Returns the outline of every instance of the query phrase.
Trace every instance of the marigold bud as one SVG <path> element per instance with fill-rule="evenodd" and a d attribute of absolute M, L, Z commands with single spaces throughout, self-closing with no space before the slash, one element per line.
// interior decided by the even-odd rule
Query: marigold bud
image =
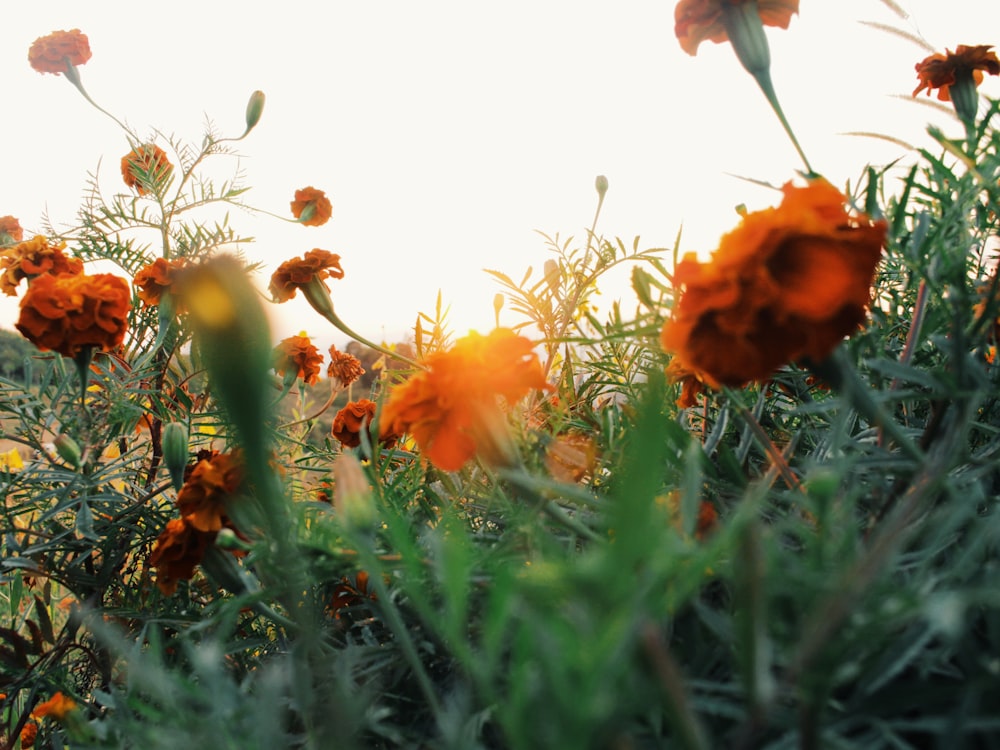
<path fill-rule="evenodd" d="M 603 175 L 598 175 L 595 179 L 595 188 L 601 198 L 604 196 L 608 190 L 609 186 L 608 178 Z"/>
<path fill-rule="evenodd" d="M 250 132 L 258 123 L 262 115 L 265 102 L 265 95 L 261 90 L 256 90 L 251 95 L 246 108 L 246 128 L 244 135 Z"/>
<path fill-rule="evenodd" d="M 175 491 L 179 491 L 183 485 L 184 479 L 184 470 L 186 466 L 188 457 L 188 436 L 186 428 L 178 422 L 171 422 L 163 427 L 161 442 L 164 463 L 170 474 L 172 483 Z"/>
<path fill-rule="evenodd" d="M 62 433 L 55 438 L 53 443 L 58 455 L 75 469 L 79 468 L 81 460 L 81 449 L 74 439 L 65 433 Z"/>

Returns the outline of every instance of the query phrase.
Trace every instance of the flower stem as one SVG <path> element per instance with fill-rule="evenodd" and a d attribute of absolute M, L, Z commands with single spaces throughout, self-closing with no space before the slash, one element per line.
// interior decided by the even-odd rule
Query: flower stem
<path fill-rule="evenodd" d="M 769 69 L 765 69 L 754 73 L 754 77 L 779 120 L 806 168 L 807 176 L 812 177 L 817 176 L 798 141 L 782 109 L 772 82 Z"/>

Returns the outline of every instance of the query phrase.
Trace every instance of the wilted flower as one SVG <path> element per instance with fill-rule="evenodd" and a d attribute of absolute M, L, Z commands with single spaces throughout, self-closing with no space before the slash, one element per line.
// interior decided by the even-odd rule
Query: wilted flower
<path fill-rule="evenodd" d="M 336 346 L 332 345 L 329 350 L 330 360 L 327 370 L 327 374 L 329 378 L 338 380 L 341 388 L 346 388 L 358 380 L 365 371 L 359 359 L 351 354 L 337 350 Z"/>
<path fill-rule="evenodd" d="M 318 350 L 311 342 L 308 336 L 298 335 L 283 339 L 274 350 L 272 356 L 275 370 L 279 376 L 293 374 L 307 384 L 312 385 L 318 381 L 321 372 L 322 356 Z"/>
<path fill-rule="evenodd" d="M 42 274 L 50 274 L 54 275 L 82 273 L 83 265 L 81 260 L 67 256 L 63 252 L 66 243 L 50 244 L 46 237 L 39 235 L 32 239 L 20 243 L 0 252 L 0 289 L 9 296 L 15 296 L 18 285 L 23 278 L 31 279 Z"/>
<path fill-rule="evenodd" d="M 41 73 L 63 74 L 67 72 L 68 65 L 78 66 L 86 63 L 92 56 L 87 36 L 76 29 L 68 31 L 55 31 L 48 35 L 36 39 L 29 49 L 28 58 L 31 67 Z"/>
<path fill-rule="evenodd" d="M 178 493 L 176 501 L 180 513 L 191 526 L 200 531 L 217 531 L 222 528 L 226 519 L 226 503 L 241 487 L 244 475 L 244 466 L 242 456 L 238 453 L 222 453 L 200 461 L 186 478 L 184 484 Z"/>
<path fill-rule="evenodd" d="M 330 218 L 332 214 L 332 204 L 323 191 L 317 189 L 310 186 L 296 191 L 295 198 L 291 203 L 291 209 L 293 216 L 306 226 L 319 226 L 325 224 Z"/>
<path fill-rule="evenodd" d="M 50 717 L 58 721 L 63 720 L 66 716 L 77 708 L 76 702 L 65 696 L 61 691 L 54 694 L 49 700 L 37 705 L 31 714 L 33 718 L 37 718 Z"/>
<path fill-rule="evenodd" d="M 801 358 L 823 361 L 843 338 L 859 328 L 870 300 L 872 276 L 879 259 L 887 227 L 884 221 L 873 222 L 864 214 L 853 216 L 845 209 L 846 198 L 825 180 L 815 180 L 802 189 L 786 183 L 781 206 L 747 214 L 739 227 L 725 235 L 709 263 L 700 263 L 691 253 L 678 264 L 674 278 L 683 290 L 661 332 L 661 345 L 675 356 L 677 371 L 693 373 L 714 388 L 720 384 L 736 386 L 769 377 L 778 367 Z"/>
<path fill-rule="evenodd" d="M 983 82 L 985 72 L 991 75 L 1000 75 L 1000 61 L 992 50 L 992 45 L 978 45 L 972 46 L 958 45 L 954 53 L 946 49 L 945 54 L 936 53 L 926 58 L 915 66 L 919 83 L 913 93 L 913 97 L 926 89 L 929 96 L 934 88 L 938 90 L 937 98 L 942 101 L 950 101 L 950 88 L 963 78 L 971 79 L 976 87 Z"/>
<path fill-rule="evenodd" d="M 496 329 L 487 336 L 473 333 L 458 340 L 452 349 L 434 353 L 425 359 L 426 370 L 418 372 L 393 389 L 382 413 L 380 428 L 384 434 L 410 434 L 429 460 L 437 467 L 449 471 L 457 470 L 478 451 L 490 462 L 507 465 L 510 458 L 503 416 L 497 401 L 499 396 L 508 404 L 514 404 L 531 390 L 548 388 L 539 360 L 531 342 L 507 329 Z"/>
<path fill-rule="evenodd" d="M 149 565 L 157 570 L 156 584 L 164 595 L 171 595 L 176 591 L 178 580 L 190 580 L 194 574 L 195 567 L 201 563 L 208 547 L 214 540 L 217 532 L 206 532 L 198 530 L 184 518 L 177 518 L 168 521 L 167 526 L 157 539 L 149 558 Z"/>
<path fill-rule="evenodd" d="M 695 55 L 701 42 L 707 40 L 718 43 L 730 40 L 726 19 L 727 13 L 732 13 L 740 6 L 756 5 L 762 24 L 787 29 L 792 15 L 798 13 L 799 0 L 680 0 L 675 9 L 675 33 L 684 51 L 691 55 Z"/>
<path fill-rule="evenodd" d="M 132 283 L 137 290 L 137 295 L 146 307 L 159 305 L 163 294 L 172 292 L 179 272 L 187 266 L 187 260 L 183 258 L 169 260 L 162 258 L 157 258 L 154 262 L 141 268 L 135 275 Z"/>
<path fill-rule="evenodd" d="M 33 280 L 20 304 L 20 316 L 16 326 L 19 331 L 40 349 L 55 351 L 67 357 L 76 357 L 85 347 L 95 347 L 108 352 L 122 343 L 127 329 L 130 295 L 128 283 L 125 279 L 109 274 L 81 275 L 60 275 L 42 274 Z"/>
<path fill-rule="evenodd" d="M 324 278 L 344 278 L 344 272 L 340 265 L 340 255 L 316 248 L 305 253 L 303 258 L 296 258 L 283 262 L 272 275 L 269 290 L 275 302 L 282 303 L 294 297 L 298 289 L 304 289 L 314 282 L 320 282 L 325 288 Z"/>
<path fill-rule="evenodd" d="M 121 169 L 123 180 L 127 187 L 134 188 L 139 195 L 144 195 L 169 175 L 173 168 L 169 161 L 165 152 L 154 144 L 144 144 L 132 150 L 121 159 Z"/>
<path fill-rule="evenodd" d="M 23 230 L 17 218 L 9 215 L 0 217 L 0 247 L 14 242 L 21 242 L 23 238 Z"/>

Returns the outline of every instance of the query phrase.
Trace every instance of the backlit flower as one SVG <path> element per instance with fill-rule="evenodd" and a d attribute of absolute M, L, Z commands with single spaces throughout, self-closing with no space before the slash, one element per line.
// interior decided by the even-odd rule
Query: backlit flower
<path fill-rule="evenodd" d="M 21 242 L 23 238 L 23 230 L 17 218 L 9 215 L 0 217 L 0 246 L 6 245 L 15 242 Z"/>
<path fill-rule="evenodd" d="M 738 6 L 747 5 L 756 5 L 762 24 L 787 29 L 792 15 L 798 13 L 799 0 L 680 0 L 675 9 L 675 33 L 683 50 L 691 55 L 695 55 L 701 42 L 707 40 L 717 43 L 725 42 L 730 39 L 726 24 L 726 14 Z"/>
<path fill-rule="evenodd" d="M 690 253 L 678 265 L 674 278 L 682 291 L 660 335 L 663 347 L 674 354 L 677 368 L 695 374 L 714 388 L 720 384 L 737 386 L 769 377 L 779 366 L 804 358 L 823 361 L 844 337 L 857 330 L 865 316 L 874 270 L 879 260 L 886 231 L 885 221 L 872 222 L 865 214 L 852 216 L 845 207 L 846 198 L 825 180 L 815 180 L 803 188 L 785 184 L 782 205 L 746 215 L 739 227 L 724 236 L 711 260 L 702 264 Z"/>
<path fill-rule="evenodd" d="M 182 258 L 170 260 L 159 258 L 152 263 L 140 269 L 133 278 L 133 285 L 137 290 L 137 295 L 146 307 L 159 305 L 163 294 L 173 292 L 172 288 L 177 279 L 178 273 L 186 267 L 187 261 Z"/>
<path fill-rule="evenodd" d="M 33 280 L 20 304 L 20 316 L 16 326 L 19 331 L 40 349 L 55 351 L 67 357 L 75 357 L 86 347 L 94 347 L 108 352 L 121 344 L 126 333 L 130 306 L 130 292 L 127 280 L 111 274 L 88 275 L 84 274 L 54 276 L 50 274 L 42 274 Z"/>
<path fill-rule="evenodd" d="M 77 708 L 76 702 L 65 696 L 61 691 L 54 694 L 49 700 L 37 705 L 31 714 L 33 718 L 37 718 L 50 717 L 60 721 Z"/>
<path fill-rule="evenodd" d="M 339 350 L 334 345 L 329 348 L 330 362 L 326 371 L 329 378 L 338 380 L 341 388 L 346 388 L 358 380 L 365 371 L 359 359 L 353 355 Z"/>
<path fill-rule="evenodd" d="M 984 72 L 993 75 L 1000 75 L 1000 61 L 992 50 L 992 45 L 978 45 L 972 46 L 958 45 L 954 53 L 946 49 L 945 54 L 936 53 L 926 58 L 915 66 L 919 84 L 913 92 L 913 97 L 926 89 L 929 96 L 934 89 L 938 89 L 937 98 L 942 101 L 951 101 L 950 88 L 964 77 L 972 80 L 977 87 L 984 80 Z"/>
<path fill-rule="evenodd" d="M 448 471 L 457 470 L 478 451 L 489 461 L 501 464 L 507 463 L 503 441 L 506 434 L 503 414 L 498 403 L 500 397 L 510 406 L 534 389 L 549 389 L 536 353 L 531 342 L 507 329 L 496 329 L 486 336 L 474 333 L 457 341 L 451 350 L 435 352 L 424 360 L 426 368 L 393 389 L 383 409 L 380 426 L 383 433 L 401 434 L 409 432 L 431 464 Z"/>
<path fill-rule="evenodd" d="M 273 351 L 274 368 L 279 376 L 284 376 L 289 373 L 293 373 L 305 383 L 309 385 L 315 384 L 319 379 L 323 357 L 307 336 L 303 335 L 298 335 L 283 339 Z"/>
<path fill-rule="evenodd" d="M 164 181 L 173 169 L 165 152 L 154 144 L 145 144 L 134 149 L 121 158 L 121 171 L 124 183 L 130 188 L 134 188 L 139 195 L 145 195 L 148 191 Z"/>
<path fill-rule="evenodd" d="M 293 216 L 306 226 L 319 226 L 325 224 L 330 218 L 332 214 L 332 204 L 323 191 L 317 189 L 310 186 L 296 191 L 295 198 L 291 203 L 291 209 Z"/>
<path fill-rule="evenodd" d="M 206 532 L 198 530 L 184 518 L 177 518 L 169 521 L 166 527 L 157 539 L 149 558 L 149 565 L 157 570 L 156 584 L 164 595 L 171 595 L 176 591 L 178 580 L 190 580 L 194 574 L 195 567 L 200 564 L 209 545 L 213 542 L 217 532 Z"/>
<path fill-rule="evenodd" d="M 31 279 L 42 274 L 50 274 L 54 275 L 82 273 L 83 265 L 81 260 L 67 256 L 63 252 L 66 243 L 51 244 L 46 237 L 39 235 L 30 240 L 22 242 L 0 252 L 0 289 L 9 296 L 14 296 L 21 279 Z"/>
<path fill-rule="evenodd" d="M 332 436 L 340 441 L 345 448 L 358 447 L 361 443 L 361 435 L 362 429 L 371 430 L 377 408 L 376 403 L 368 399 L 362 399 L 355 401 L 351 401 L 335 415 L 332 426 Z M 372 444 L 377 441 L 384 445 L 389 445 L 395 442 L 401 436 L 383 430 L 380 435 L 375 435 L 369 432 Z"/>
<path fill-rule="evenodd" d="M 226 503 L 240 488 L 243 482 L 244 470 L 242 456 L 237 453 L 222 453 L 200 461 L 186 478 L 184 484 L 178 493 L 176 503 L 181 514 L 192 527 L 200 531 L 217 531 L 222 528 L 226 519 Z"/>
<path fill-rule="evenodd" d="M 76 29 L 68 31 L 55 31 L 48 35 L 36 39 L 29 49 L 28 58 L 31 67 L 41 73 L 63 74 L 67 72 L 68 65 L 81 65 L 87 62 L 92 56 L 87 36 Z"/>
<path fill-rule="evenodd" d="M 303 258 L 296 258 L 283 262 L 272 275 L 269 290 L 275 302 L 282 303 L 294 297 L 298 289 L 303 289 L 316 280 L 322 283 L 325 278 L 344 278 L 344 272 L 340 265 L 340 255 L 316 248 L 305 253 Z"/>
<path fill-rule="evenodd" d="M 569 483 L 577 483 L 593 472 L 597 464 L 598 450 L 596 443 L 590 436 L 579 432 L 572 432 L 556 436 L 546 448 L 545 457 L 546 467 L 553 478 L 559 481 Z"/>

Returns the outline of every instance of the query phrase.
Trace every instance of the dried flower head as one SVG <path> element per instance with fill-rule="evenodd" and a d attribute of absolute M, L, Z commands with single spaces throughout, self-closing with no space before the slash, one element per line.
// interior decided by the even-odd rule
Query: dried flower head
<path fill-rule="evenodd" d="M 289 373 L 293 373 L 306 384 L 312 385 L 318 382 L 323 358 L 318 349 L 311 342 L 308 336 L 298 335 L 283 339 L 275 348 L 272 355 L 275 370 L 279 376 L 284 376 Z"/>
<path fill-rule="evenodd" d="M 0 217 L 0 246 L 21 242 L 23 238 L 23 230 L 17 218 L 9 215 Z"/>
<path fill-rule="evenodd" d="M 847 212 L 845 197 L 825 180 L 815 180 L 802 189 L 786 183 L 781 206 L 747 214 L 739 227 L 725 235 L 709 263 L 702 263 L 689 254 L 678 265 L 674 278 L 683 290 L 661 332 L 662 347 L 675 354 L 676 369 L 693 374 L 715 388 L 720 384 L 736 386 L 769 377 L 779 366 L 804 358 L 823 361 L 843 338 L 859 328 L 870 300 L 872 277 L 880 257 L 887 224 Z"/>
<path fill-rule="evenodd" d="M 756 4 L 762 24 L 787 29 L 792 15 L 798 13 L 799 0 L 680 0 L 675 9 L 675 33 L 683 50 L 691 55 L 695 55 L 701 42 L 708 40 L 718 44 L 729 40 L 725 19 L 726 10 L 733 7 L 752 3 Z"/>
<path fill-rule="evenodd" d="M 77 66 L 86 63 L 92 56 L 88 38 L 77 29 L 67 31 L 55 31 L 48 35 L 36 39 L 29 49 L 28 58 L 31 67 L 41 73 L 61 74 L 66 73 L 69 65 Z"/>
<path fill-rule="evenodd" d="M 154 144 L 145 144 L 134 149 L 121 158 L 121 171 L 124 183 L 130 188 L 134 188 L 139 195 L 145 195 L 148 191 L 166 180 L 173 168 L 164 151 Z"/>
<path fill-rule="evenodd" d="M 294 297 L 298 289 L 304 288 L 315 280 L 322 282 L 325 278 L 344 278 L 344 272 L 340 265 L 340 256 L 317 248 L 307 252 L 302 259 L 296 258 L 283 262 L 272 275 L 269 290 L 275 302 L 282 303 Z"/>
<path fill-rule="evenodd" d="M 205 552 L 214 539 L 217 532 L 207 532 L 198 530 L 184 518 L 177 518 L 168 521 L 167 526 L 157 539 L 150 554 L 149 563 L 157 572 L 156 583 L 164 595 L 171 595 L 176 591 L 178 580 L 190 580 L 193 576 L 195 567 L 202 562 Z"/>
<path fill-rule="evenodd" d="M 338 380 L 340 388 L 346 388 L 358 380 L 365 372 L 359 359 L 351 354 L 337 350 L 336 346 L 332 345 L 329 350 L 330 360 L 327 370 L 327 374 L 329 378 Z"/>
<path fill-rule="evenodd" d="M 295 191 L 295 199 L 290 203 L 293 216 L 302 224 L 308 226 L 320 226 L 326 223 L 332 215 L 332 204 L 323 191 L 310 186 Z"/>
<path fill-rule="evenodd" d="M 55 351 L 67 357 L 75 357 L 86 347 L 94 347 L 107 352 L 122 344 L 127 328 L 131 297 L 128 283 L 125 279 L 109 274 L 87 275 L 83 274 L 54 276 L 50 274 L 42 274 L 33 280 L 20 304 L 20 316 L 16 326 L 19 331 L 40 349 Z"/>
<path fill-rule="evenodd" d="M 531 342 L 507 329 L 496 329 L 486 336 L 474 333 L 457 341 L 452 349 L 431 354 L 423 363 L 427 367 L 393 389 L 383 409 L 380 425 L 383 433 L 410 434 L 428 459 L 437 467 L 449 471 L 457 470 L 478 451 L 490 462 L 505 463 L 501 442 L 505 433 L 504 418 L 497 398 L 501 398 L 510 406 L 534 389 L 548 389 L 538 357 Z"/>
<path fill-rule="evenodd" d="M 187 265 L 187 260 L 182 258 L 169 260 L 162 258 L 158 258 L 152 263 L 140 269 L 133 278 L 133 286 L 138 290 L 137 295 L 146 307 L 159 305 L 164 293 L 172 293 L 178 275 Z"/>
<path fill-rule="evenodd" d="M 978 45 L 972 46 L 958 45 L 954 53 L 946 49 L 945 54 L 936 53 L 926 58 L 915 66 L 919 84 L 913 92 L 913 97 L 926 89 L 929 96 L 934 89 L 938 89 L 937 98 L 942 101 L 951 101 L 951 88 L 963 77 L 970 77 L 976 87 L 983 82 L 985 72 L 991 75 L 1000 75 L 1000 61 L 992 50 L 992 45 Z"/>
<path fill-rule="evenodd" d="M 226 510 L 226 503 L 241 487 L 244 475 L 244 468 L 242 455 L 238 453 L 221 453 L 200 461 L 186 479 L 177 497 L 176 503 L 181 514 L 192 527 L 200 531 L 217 531 L 223 527 L 227 519 Z"/>
<path fill-rule="evenodd" d="M 39 235 L 32 239 L 20 243 L 0 252 L 0 289 L 9 296 L 14 296 L 21 279 L 31 279 L 42 274 L 61 275 L 66 274 L 73 275 L 82 273 L 83 265 L 81 260 L 66 256 L 63 252 L 66 243 L 51 244 L 46 237 Z"/>

